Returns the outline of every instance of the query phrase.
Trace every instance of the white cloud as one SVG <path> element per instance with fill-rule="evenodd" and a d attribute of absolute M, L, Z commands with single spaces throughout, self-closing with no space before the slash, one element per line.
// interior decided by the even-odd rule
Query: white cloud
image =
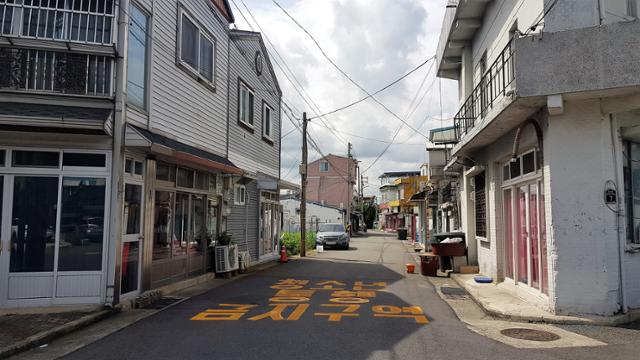
<path fill-rule="evenodd" d="M 329 56 L 356 81 L 370 92 L 374 92 L 418 65 L 435 53 L 447 0 L 404 0 L 391 2 L 387 0 L 291 0 L 278 2 L 314 36 Z M 269 0 L 244 0 L 264 31 L 306 91 L 323 113 L 362 98 L 365 94 L 341 75 L 321 54 L 311 40 L 279 9 Z M 427 65 L 400 83 L 377 96 L 380 101 L 426 135 L 430 128 L 450 125 L 451 121 L 433 120 L 440 117 L 438 80 L 434 80 L 433 68 L 417 100 L 427 94 L 411 117 L 406 118 L 409 107 L 428 69 Z M 389 141 L 401 123 L 371 99 L 343 111 L 326 117 L 327 121 L 340 131 L 365 137 Z M 395 141 L 411 143 L 392 145 L 387 153 L 365 174 L 373 185 L 381 172 L 393 170 L 417 170 L 425 158 L 425 145 L 425 139 L 405 125 Z M 288 180 L 298 181 L 297 169 L 301 142 L 300 133 L 296 131 L 282 141 L 282 176 Z M 347 146 L 326 128 L 319 119 L 313 119 L 310 126 L 310 133 L 324 152 L 345 155 Z M 363 168 L 368 167 L 384 148 L 386 144 L 339 133 L 341 137 L 353 143 L 355 152 Z M 271 55 L 284 94 L 283 99 L 297 111 L 307 111 L 311 117 L 315 111 L 301 99 L 293 85 L 285 77 L 275 63 L 282 62 L 272 50 Z M 443 118 L 450 118 L 456 110 L 458 100 L 456 83 L 442 79 Z M 242 29 L 250 29 L 235 7 L 236 26 Z M 292 124 L 283 116 L 283 134 L 293 128 Z M 238 0 L 234 0 L 241 8 L 256 31 L 259 31 Z M 320 156 L 314 151 L 310 150 L 310 161 Z M 367 192 L 377 192 L 376 186 L 370 186 Z"/>

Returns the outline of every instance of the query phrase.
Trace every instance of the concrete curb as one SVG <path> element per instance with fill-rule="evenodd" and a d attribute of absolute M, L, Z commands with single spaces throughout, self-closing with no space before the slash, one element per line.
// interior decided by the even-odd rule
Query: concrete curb
<path fill-rule="evenodd" d="M 537 316 L 530 316 L 511 313 L 489 306 L 480 300 L 477 293 L 465 285 L 463 280 L 457 276 L 452 276 L 451 279 L 455 281 L 457 285 L 466 291 L 470 297 L 486 314 L 499 319 L 516 322 L 524 322 L 543 323 L 561 325 L 580 325 L 603 326 L 616 326 L 640 319 L 640 311 L 631 311 L 625 314 L 608 317 L 588 316 L 573 316 L 553 315 L 553 314 Z"/>
<path fill-rule="evenodd" d="M 43 332 L 38 333 L 4 348 L 0 349 L 0 359 L 4 359 L 16 354 L 47 343 L 52 340 L 97 322 L 117 312 L 117 310 L 111 309 L 105 309 L 98 312 L 89 314 L 65 324 Z"/>
<path fill-rule="evenodd" d="M 41 345 L 49 343 L 53 340 L 98 322 L 114 314 L 124 311 L 130 311 L 134 309 L 129 303 L 126 307 L 121 304 L 113 308 L 104 309 L 94 313 L 89 314 L 63 325 L 31 336 L 15 343 L 10 346 L 0 349 L 0 359 L 5 359 L 13 355 L 32 349 Z M 197 292 L 161 309 L 150 311 L 144 316 L 139 318 L 132 322 L 125 325 L 120 328 L 124 328 L 158 313 L 171 308 L 194 297 L 221 286 L 243 278 L 253 273 L 264 271 L 280 264 L 275 261 L 268 261 L 270 262 L 261 263 L 249 268 L 246 272 L 237 276 L 227 279 L 219 279 L 220 281 L 207 288 Z M 171 292 L 161 293 L 164 295 L 171 296 L 191 287 L 201 285 L 207 281 L 203 280 L 198 282 L 192 283 L 187 286 L 176 286 Z M 210 280 L 216 280 L 212 278 Z"/>

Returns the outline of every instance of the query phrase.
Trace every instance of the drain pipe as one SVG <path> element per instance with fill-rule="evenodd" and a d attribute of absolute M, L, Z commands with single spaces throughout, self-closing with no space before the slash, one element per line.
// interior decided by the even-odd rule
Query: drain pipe
<path fill-rule="evenodd" d="M 125 132 L 125 118 L 126 86 L 127 79 L 126 74 L 127 62 L 128 18 L 129 0 L 120 0 L 118 9 L 116 57 L 115 104 L 115 110 L 113 120 L 113 133 L 111 175 L 110 188 L 111 186 L 110 203 L 109 230 L 106 275 L 106 288 L 105 305 L 111 307 L 119 303 L 120 291 L 121 248 L 123 192 L 124 192 L 123 177 L 124 142 Z"/>
<path fill-rule="evenodd" d="M 614 168 L 616 193 L 617 198 L 616 201 L 616 209 L 615 213 L 616 219 L 616 231 L 618 247 L 618 257 L 620 289 L 619 294 L 620 298 L 621 310 L 625 315 L 628 311 L 625 285 L 626 283 L 626 275 L 625 268 L 623 264 L 624 256 L 625 244 L 622 244 L 625 240 L 624 236 L 621 236 L 621 224 L 620 220 L 621 216 L 624 216 L 623 209 L 620 202 L 620 197 L 618 191 L 620 188 L 620 179 L 618 171 L 618 154 L 621 150 L 618 142 L 616 138 L 613 115 L 609 113 L 610 130 L 612 146 L 612 152 Z"/>

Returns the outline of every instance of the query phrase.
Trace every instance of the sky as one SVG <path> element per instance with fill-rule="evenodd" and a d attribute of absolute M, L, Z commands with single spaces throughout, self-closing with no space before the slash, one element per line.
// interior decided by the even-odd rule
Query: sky
<path fill-rule="evenodd" d="M 435 54 L 447 0 L 275 0 L 313 35 L 329 57 L 358 84 L 371 93 L 375 92 L 415 68 Z M 418 170 L 426 157 L 426 139 L 429 129 L 451 125 L 458 101 L 456 82 L 435 77 L 435 62 L 431 61 L 398 83 L 375 97 L 394 113 L 417 129 L 419 133 L 406 126 L 401 129 L 394 143 L 378 161 L 374 163 L 403 123 L 371 99 L 334 114 L 312 119 L 309 124 L 309 133 L 324 154 L 347 155 L 347 142 L 353 143 L 353 151 L 368 182 L 364 192 L 368 195 L 377 194 L 379 183 L 378 176 L 385 171 Z M 300 119 L 304 110 L 309 117 L 334 110 L 366 96 L 364 92 L 333 67 L 309 37 L 270 0 L 230 0 L 238 29 L 261 31 L 283 93 L 282 135 L 282 155 L 281 178 L 299 183 L 298 166 L 301 159 L 301 135 L 284 113 L 290 113 Z M 310 162 L 322 156 L 310 146 L 309 155 Z"/>

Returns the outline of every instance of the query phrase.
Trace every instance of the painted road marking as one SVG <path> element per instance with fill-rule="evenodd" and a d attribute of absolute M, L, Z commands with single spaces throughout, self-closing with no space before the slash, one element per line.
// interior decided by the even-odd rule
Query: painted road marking
<path fill-rule="evenodd" d="M 244 319 L 251 321 L 269 320 L 276 321 L 298 321 L 310 307 L 308 303 L 318 291 L 331 291 L 328 301 L 331 302 L 318 305 L 324 310 L 335 309 L 342 309 L 341 312 L 318 311 L 312 314 L 317 317 L 327 317 L 328 322 L 341 322 L 343 318 L 355 318 L 360 317 L 358 311 L 362 309 L 362 304 L 367 304 L 377 297 L 377 292 L 386 290 L 387 282 L 381 282 L 365 283 L 361 281 L 355 281 L 351 290 L 347 290 L 348 284 L 338 281 L 330 280 L 318 282 L 311 284 L 310 280 L 289 278 L 279 280 L 269 287 L 277 291 L 268 301 L 271 310 L 244 318 L 251 311 L 258 311 L 259 304 L 218 304 L 219 308 L 209 309 L 195 315 L 189 320 L 200 321 L 236 321 Z M 370 309 L 374 318 L 404 318 L 413 319 L 418 324 L 425 324 L 429 322 L 421 307 L 415 306 L 371 305 Z"/>

